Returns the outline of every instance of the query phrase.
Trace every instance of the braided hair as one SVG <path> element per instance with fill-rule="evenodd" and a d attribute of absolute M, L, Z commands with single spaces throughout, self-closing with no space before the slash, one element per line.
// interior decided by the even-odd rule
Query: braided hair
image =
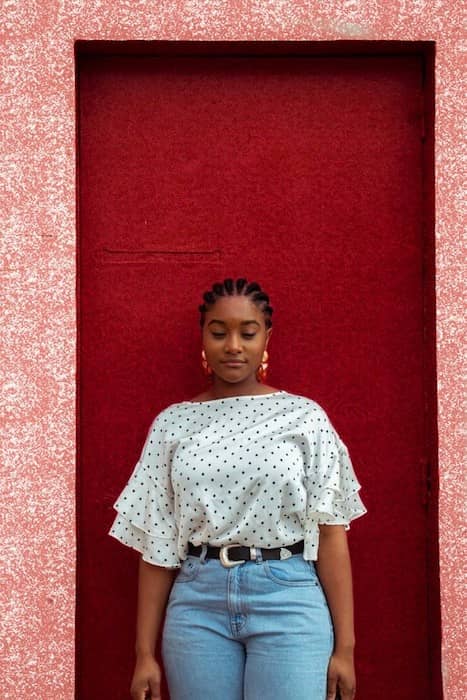
<path fill-rule="evenodd" d="M 257 282 L 248 282 L 245 278 L 240 278 L 235 281 L 231 278 L 225 278 L 222 283 L 217 282 L 213 284 L 211 290 L 204 292 L 203 297 L 205 303 L 202 304 L 198 307 L 201 314 L 200 321 L 201 328 L 204 326 L 206 312 L 211 308 L 220 297 L 229 296 L 237 296 L 241 295 L 246 296 L 264 313 L 266 330 L 272 327 L 272 317 L 273 309 L 269 304 L 269 296 L 261 288 Z"/>

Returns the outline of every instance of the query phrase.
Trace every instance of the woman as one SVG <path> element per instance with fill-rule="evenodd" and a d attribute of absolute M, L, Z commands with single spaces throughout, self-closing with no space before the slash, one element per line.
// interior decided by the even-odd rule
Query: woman
<path fill-rule="evenodd" d="M 162 658 L 172 700 L 335 700 L 339 691 L 342 700 L 353 700 L 355 693 L 353 608 L 351 570 L 346 534 L 350 521 L 367 512 L 357 492 L 360 488 L 346 448 L 323 409 L 311 399 L 269 386 L 265 381 L 272 325 L 270 299 L 257 283 L 227 279 L 204 294 L 204 304 L 200 306 L 202 334 L 202 365 L 211 382 L 208 390 L 188 401 L 172 404 L 156 416 L 133 474 L 114 506 L 118 513 L 109 534 L 140 551 L 136 653 L 136 663 L 131 690 L 133 700 L 159 699 L 161 670 L 153 654 L 165 612 L 162 634 Z"/>

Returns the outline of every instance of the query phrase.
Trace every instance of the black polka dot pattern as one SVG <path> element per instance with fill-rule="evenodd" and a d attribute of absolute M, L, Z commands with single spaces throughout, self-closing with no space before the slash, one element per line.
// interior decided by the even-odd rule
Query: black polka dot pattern
<path fill-rule="evenodd" d="M 127 484 L 114 505 L 118 513 L 108 534 L 141 552 L 144 560 L 164 567 L 178 567 L 187 554 L 188 540 L 196 545 L 207 543 L 218 546 L 233 543 L 270 548 L 305 540 L 304 559 L 317 560 L 319 537 L 318 524 L 343 524 L 348 531 L 350 521 L 367 512 L 358 494 L 361 487 L 357 479 L 346 447 L 331 424 L 326 412 L 312 399 L 281 390 L 269 394 L 231 397 L 203 402 L 182 402 L 170 405 L 156 417 L 150 429 L 140 458 Z"/>

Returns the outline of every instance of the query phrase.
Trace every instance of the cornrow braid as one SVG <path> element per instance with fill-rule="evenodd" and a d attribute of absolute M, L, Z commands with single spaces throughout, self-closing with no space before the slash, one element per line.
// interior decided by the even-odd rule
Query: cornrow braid
<path fill-rule="evenodd" d="M 260 285 L 256 282 L 249 282 L 244 278 L 239 278 L 235 280 L 231 278 L 226 278 L 222 282 L 217 282 L 213 284 L 211 289 L 203 293 L 204 304 L 199 305 L 200 317 L 200 326 L 204 326 L 206 312 L 213 306 L 219 297 L 230 296 L 237 296 L 241 295 L 246 296 L 264 313 L 266 330 L 272 327 L 272 319 L 273 309 L 269 303 L 269 297 L 267 293 L 261 289 Z"/>

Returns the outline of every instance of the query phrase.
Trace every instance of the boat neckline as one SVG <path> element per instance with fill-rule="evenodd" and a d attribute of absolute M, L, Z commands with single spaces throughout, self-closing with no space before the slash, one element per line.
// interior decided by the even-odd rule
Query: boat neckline
<path fill-rule="evenodd" d="M 229 400 L 250 399 L 263 398 L 273 396 L 277 396 L 280 394 L 287 393 L 286 390 L 278 390 L 278 391 L 261 394 L 238 395 L 222 397 L 201 401 L 183 401 L 180 403 L 197 405 L 202 404 L 206 404 Z"/>

